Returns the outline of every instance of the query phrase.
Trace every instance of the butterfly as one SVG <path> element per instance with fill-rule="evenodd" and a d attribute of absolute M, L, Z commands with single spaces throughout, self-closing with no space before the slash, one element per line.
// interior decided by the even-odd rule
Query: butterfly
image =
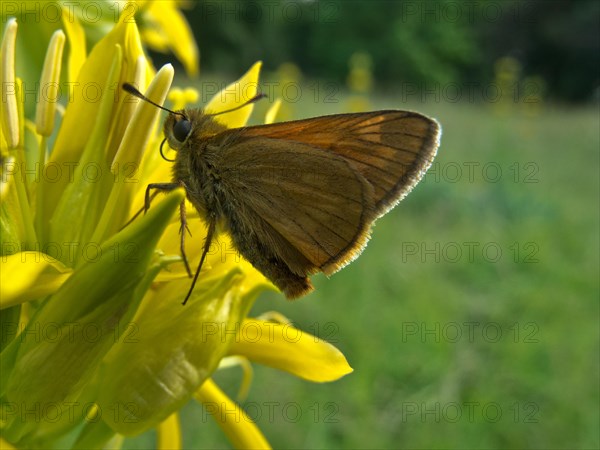
<path fill-rule="evenodd" d="M 172 111 L 152 102 L 127 82 L 123 87 L 126 91 L 169 112 L 164 124 L 165 141 L 175 152 L 172 182 L 151 184 L 147 187 L 145 208 L 149 207 L 151 190 L 167 191 L 180 187 L 185 189 L 187 198 L 207 223 L 207 234 L 199 264 L 184 303 L 189 299 L 217 230 L 228 232 L 238 252 L 290 299 L 305 295 L 314 289 L 309 276 L 320 272 L 331 275 L 358 257 L 367 244 L 373 223 L 403 199 L 422 178 L 434 159 L 440 142 L 441 128 L 437 121 L 419 113 L 399 110 L 339 114 L 265 125 L 228 129 L 209 114 L 198 108 Z M 181 244 L 183 260 L 191 277 L 191 271 L 184 252 L 185 209 L 185 203 L 181 209 L 182 231 Z M 241 106 L 257 100 L 258 96 Z"/>

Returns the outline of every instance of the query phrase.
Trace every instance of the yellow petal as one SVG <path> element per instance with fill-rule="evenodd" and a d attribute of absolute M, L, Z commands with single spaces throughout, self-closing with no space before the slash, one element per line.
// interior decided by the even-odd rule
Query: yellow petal
<path fill-rule="evenodd" d="M 159 108 L 145 101 L 140 101 L 130 122 L 117 152 L 111 168 L 112 172 L 116 174 L 120 171 L 123 171 L 123 175 L 128 172 L 127 165 L 132 163 L 137 167 L 143 155 L 145 149 L 151 137 L 152 125 L 157 119 L 161 111 Z M 145 95 L 151 100 L 158 104 L 162 104 L 166 97 L 174 75 L 174 70 L 171 64 L 167 64 L 161 68 L 152 81 Z"/>
<path fill-rule="evenodd" d="M 118 94 L 125 99 L 120 102 L 119 109 L 113 121 L 113 126 L 110 135 L 110 143 L 107 148 L 106 161 L 113 161 L 127 129 L 138 105 L 138 99 L 125 95 L 125 91 L 121 90 Z M 143 90 L 147 85 L 146 78 L 148 70 L 148 64 L 145 56 L 139 56 L 136 61 L 134 67 L 134 72 L 132 78 L 126 81 Z M 148 133 L 155 134 L 154 126 L 148 126 Z"/>
<path fill-rule="evenodd" d="M 14 148 L 18 146 L 19 142 L 19 131 L 18 110 L 16 94 L 15 67 L 15 45 L 17 29 L 17 24 L 16 19 L 10 18 L 7 23 L 2 42 L 0 59 L 2 63 L 0 78 L 2 93 L 2 126 L 4 135 L 9 147 Z"/>
<path fill-rule="evenodd" d="M 202 403 L 208 412 L 212 414 L 214 418 L 229 440 L 235 449 L 270 449 L 271 447 L 256 425 L 246 413 L 235 403 L 221 391 L 218 387 L 211 379 L 207 379 L 196 393 L 195 398 Z"/>
<path fill-rule="evenodd" d="M 38 252 L 23 252 L 2 258 L 0 265 L 0 310 L 17 304 L 29 301 L 54 293 L 71 275 L 71 271 L 55 259 L 46 254 Z"/>
<path fill-rule="evenodd" d="M 8 146 L 6 142 L 6 136 L 2 133 L 3 182 L 8 181 L 9 186 L 4 194 L 0 223 L 0 232 L 3 242 L 8 246 L 2 254 L 6 255 L 15 253 L 21 249 L 33 249 L 38 240 L 34 229 L 33 214 L 27 189 L 28 176 L 33 174 L 26 174 L 24 170 L 25 166 L 25 155 L 23 151 L 18 151 L 8 156 Z M 17 104 L 19 142 L 24 142 L 25 123 L 22 99 L 22 80 L 17 77 L 15 81 Z"/>
<path fill-rule="evenodd" d="M 187 72 L 191 76 L 195 76 L 198 72 L 198 68 L 199 52 L 190 27 L 184 16 L 176 7 L 176 2 L 162 1 L 148 2 L 145 17 L 158 29 L 157 31 L 166 39 L 163 41 L 157 40 L 155 35 L 149 44 L 156 43 L 158 51 L 164 51 L 165 44 L 168 44 L 171 49 L 176 56 L 183 64 Z"/>
<path fill-rule="evenodd" d="M 58 242 L 88 242 L 91 236 L 102 224 L 97 222 L 102 211 L 101 204 L 105 208 L 111 208 L 111 214 L 115 214 L 121 210 L 112 205 L 105 205 L 102 186 L 116 187 L 121 183 L 114 183 L 107 165 L 104 152 L 106 143 L 106 137 L 110 128 L 113 117 L 114 97 L 108 92 L 104 92 L 99 102 L 100 106 L 94 119 L 94 126 L 88 138 L 80 159 L 73 172 L 73 177 L 64 190 L 50 220 L 49 239 Z M 113 54 L 110 71 L 104 85 L 108 86 L 118 84 L 119 78 L 123 64 L 122 46 L 116 45 Z M 47 200 L 46 193 L 57 184 L 43 176 L 37 192 L 44 195 L 43 200 Z M 46 202 L 38 200 L 38 208 L 39 230 L 45 230 L 44 209 Z M 84 172 L 90 164 L 94 164 L 101 169 L 97 178 L 86 177 Z M 99 243 L 103 242 L 104 234 L 94 237 L 93 242 Z M 77 260 L 61 259 L 65 264 L 72 265 L 77 264 Z M 80 213 L 87 210 L 86 214 Z M 63 255 L 67 257 L 74 255 Z"/>
<path fill-rule="evenodd" d="M 241 105 L 253 98 L 258 92 L 258 81 L 262 62 L 259 61 L 254 64 L 239 80 L 229 85 L 214 96 L 206 105 L 205 110 L 210 113 L 217 113 L 231 109 Z M 253 110 L 254 105 L 250 104 L 240 109 L 215 116 L 215 119 L 230 128 L 235 128 L 244 126 L 248 120 Z"/>
<path fill-rule="evenodd" d="M 73 81 L 77 79 L 79 72 L 85 61 L 87 53 L 86 48 L 85 33 L 81 24 L 71 8 L 63 8 L 63 26 L 65 30 L 69 45 L 68 60 L 68 80 Z"/>
<path fill-rule="evenodd" d="M 274 122 L 281 106 L 282 102 L 280 98 L 277 98 L 271 107 L 270 107 L 265 116 L 265 124 L 270 124 Z"/>
<path fill-rule="evenodd" d="M 147 46 L 158 52 L 167 53 L 169 49 L 168 41 L 165 35 L 158 30 L 146 28 L 139 31 L 143 41 L 147 44 Z"/>
<path fill-rule="evenodd" d="M 179 420 L 178 413 L 174 413 L 158 425 L 157 430 L 157 449 L 165 449 L 174 450 L 182 448 L 181 430 Z"/>
<path fill-rule="evenodd" d="M 143 54 L 138 31 L 135 22 L 123 20 L 95 46 L 80 71 L 76 82 L 73 86 L 71 95 L 75 101 L 69 102 L 50 160 L 59 163 L 66 161 L 78 161 L 81 153 L 95 124 L 95 120 L 101 103 L 99 99 L 102 94 L 117 96 L 117 86 L 106 84 L 113 59 L 116 45 L 120 45 L 123 51 L 123 65 L 118 82 L 131 81 L 135 71 L 135 65 L 138 57 Z"/>
<path fill-rule="evenodd" d="M 5 155 L 3 151 L 0 157 L 0 202 L 3 203 L 7 199 L 10 186 L 14 181 L 14 177 L 15 157 Z M 4 137 L 2 134 L 2 145 L 4 145 Z M 4 147 L 1 148 L 4 150 Z"/>
<path fill-rule="evenodd" d="M 243 323 L 237 338 L 229 351 L 229 355 L 243 355 L 253 361 L 279 369 L 313 382 L 326 382 L 336 380 L 353 371 L 343 354 L 334 346 L 310 334 L 297 329 L 290 325 L 268 322 L 252 319 L 246 319 Z"/>
<path fill-rule="evenodd" d="M 37 132 L 41 135 L 46 136 L 50 136 L 53 130 L 56 107 L 59 95 L 60 85 L 60 77 L 62 62 L 62 57 L 65 39 L 65 35 L 61 30 L 57 30 L 52 36 L 47 51 L 40 80 L 40 94 L 36 109 L 36 122 Z"/>
<path fill-rule="evenodd" d="M 132 118 L 128 125 L 123 138 L 111 166 L 111 170 L 118 182 L 113 184 L 103 212 L 92 238 L 100 242 L 121 226 L 122 222 L 127 220 L 125 205 L 129 205 L 130 194 L 132 189 L 138 189 L 135 183 L 141 158 L 147 145 L 161 109 L 147 102 L 139 102 Z M 159 104 L 164 102 L 172 81 L 174 73 L 173 67 L 168 64 L 161 68 L 152 81 L 146 93 L 147 97 Z"/>
<path fill-rule="evenodd" d="M 101 99 L 109 96 L 119 101 L 111 101 L 112 122 L 119 107 L 124 98 L 117 90 L 123 81 L 131 81 L 135 73 L 138 56 L 144 55 L 135 21 L 124 17 L 114 28 L 95 45 L 79 72 L 78 77 L 70 91 L 70 95 L 73 100 L 68 104 L 53 148 L 49 157 L 49 163 L 61 167 L 67 167 L 80 160 L 84 150 L 96 125 L 97 118 L 100 113 L 100 107 L 104 103 Z M 50 220 L 62 194 L 69 181 L 69 171 L 63 170 L 53 183 L 44 183 L 44 201 L 39 215 L 44 223 Z M 114 58 L 116 45 L 122 49 L 122 62 L 117 84 L 110 83 L 109 76 Z"/>

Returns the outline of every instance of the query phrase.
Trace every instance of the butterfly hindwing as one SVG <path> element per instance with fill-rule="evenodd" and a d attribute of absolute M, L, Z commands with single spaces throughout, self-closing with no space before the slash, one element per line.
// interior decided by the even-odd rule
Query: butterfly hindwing
<path fill-rule="evenodd" d="M 360 173 L 343 159 L 329 154 L 323 150 L 301 143 L 262 137 L 247 139 L 242 135 L 222 148 L 221 177 L 227 180 L 227 188 L 235 198 L 236 206 L 231 211 L 232 215 L 243 215 L 246 220 L 251 216 L 253 223 L 245 232 L 250 233 L 254 228 L 266 231 L 267 235 L 262 237 L 263 242 L 273 244 L 271 250 L 287 264 L 294 273 L 307 274 L 319 271 L 332 273 L 358 255 L 366 243 L 374 212 L 372 188 Z M 294 253 L 285 247 L 284 241 L 302 254 L 309 264 L 299 265 L 297 259 L 284 257 Z"/>

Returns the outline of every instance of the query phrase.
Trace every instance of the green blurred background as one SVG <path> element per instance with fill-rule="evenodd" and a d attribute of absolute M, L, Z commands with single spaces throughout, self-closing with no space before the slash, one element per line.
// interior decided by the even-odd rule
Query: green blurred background
<path fill-rule="evenodd" d="M 539 77 L 545 94 L 550 98 L 563 101 L 586 101 L 598 95 L 598 73 L 600 4 L 596 0 L 502 1 L 444 0 L 434 1 L 338 1 L 332 0 L 247 2 L 226 0 L 199 2 L 186 12 L 200 46 L 202 71 L 239 73 L 257 60 L 264 60 L 266 70 L 274 70 L 282 63 L 292 61 L 309 77 L 318 77 L 341 83 L 346 80 L 349 61 L 356 52 L 367 53 L 372 62 L 371 67 L 377 88 L 396 87 L 399 82 L 424 83 L 477 83 L 494 81 L 498 58 L 509 56 L 520 62 L 524 77 Z"/>
<path fill-rule="evenodd" d="M 595 1 L 426 1 L 202 2 L 185 12 L 197 36 L 201 54 L 200 90 L 207 92 L 240 76 L 255 60 L 264 60 L 263 87 L 272 97 L 257 108 L 253 121 L 259 123 L 274 96 L 284 100 L 280 118 L 291 119 L 348 111 L 392 108 L 417 110 L 438 119 L 444 129 L 438 156 L 426 178 L 397 208 L 377 222 L 370 245 L 357 261 L 329 279 L 315 276 L 316 293 L 299 301 L 287 302 L 279 295 L 268 295 L 258 300 L 253 312 L 281 311 L 303 329 L 335 343 L 346 355 L 355 372 L 335 383 L 315 385 L 258 365 L 246 407 L 275 448 L 599 448 L 599 119 L 598 109 L 600 4 Z M 198 406 L 190 405 L 184 425 L 184 446 L 222 447 L 228 444 L 210 417 Z M 233 369 L 219 373 L 216 380 L 234 397 L 241 374 Z M 155 55 L 156 65 L 173 58 Z M 151 445 L 139 438 L 130 445 Z"/>

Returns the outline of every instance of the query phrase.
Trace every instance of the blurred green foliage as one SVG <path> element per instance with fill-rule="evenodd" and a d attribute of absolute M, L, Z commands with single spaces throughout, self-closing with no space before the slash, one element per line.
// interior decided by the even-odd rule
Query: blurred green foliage
<path fill-rule="evenodd" d="M 186 12 L 200 46 L 202 69 L 210 72 L 225 71 L 240 73 L 258 59 L 264 60 L 266 70 L 272 70 L 288 60 L 296 63 L 308 76 L 343 81 L 348 73 L 348 60 L 358 51 L 372 55 L 376 85 L 391 85 L 401 82 L 418 83 L 489 82 L 493 80 L 494 64 L 497 59 L 508 56 L 517 59 L 523 68 L 523 75 L 541 77 L 546 84 L 549 96 L 565 101 L 585 101 L 597 94 L 600 46 L 598 26 L 600 18 L 600 3 L 595 0 L 504 0 L 499 2 L 464 0 L 391 0 L 357 1 L 351 0 L 289 1 L 281 0 L 249 2 L 234 0 L 203 0 Z"/>

